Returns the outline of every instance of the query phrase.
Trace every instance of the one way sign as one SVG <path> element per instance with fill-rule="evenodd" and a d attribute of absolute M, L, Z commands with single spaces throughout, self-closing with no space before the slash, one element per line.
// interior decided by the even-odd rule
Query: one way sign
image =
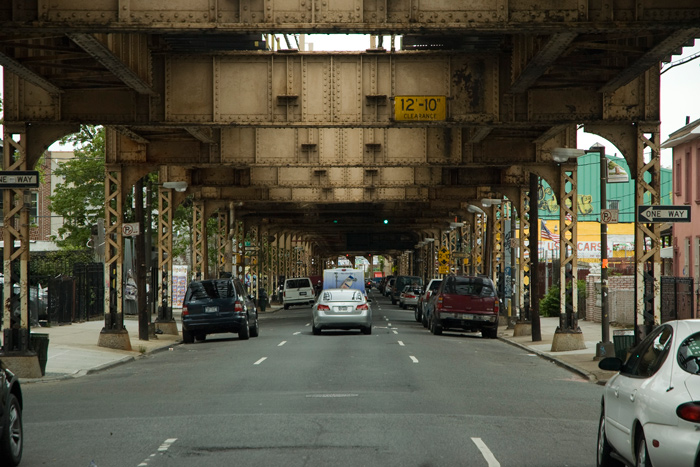
<path fill-rule="evenodd" d="M 669 205 L 665 206 L 661 205 L 657 205 L 653 206 L 638 206 L 638 214 L 637 221 L 641 223 L 662 223 L 689 222 L 691 221 L 690 210 L 690 206 L 679 206 Z"/>

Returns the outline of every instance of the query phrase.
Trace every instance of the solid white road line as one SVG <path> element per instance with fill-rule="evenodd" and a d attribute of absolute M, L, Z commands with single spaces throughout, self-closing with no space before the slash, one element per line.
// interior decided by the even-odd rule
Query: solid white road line
<path fill-rule="evenodd" d="M 169 438 L 171 439 L 166 439 L 164 443 L 160 446 L 159 447 L 157 451 L 161 453 L 163 453 L 167 451 L 172 444 L 176 441 L 177 441 L 177 438 Z M 137 467 L 145 467 L 149 465 L 148 463 L 151 459 L 155 457 L 156 453 L 152 454 L 150 454 L 149 457 L 139 464 L 138 465 Z"/>
<path fill-rule="evenodd" d="M 498 462 L 493 454 L 486 445 L 480 438 L 471 438 L 474 443 L 481 452 L 487 463 L 489 467 L 500 467 L 500 463 Z"/>
<path fill-rule="evenodd" d="M 266 357 L 264 357 L 260 359 L 254 363 L 254 365 L 258 365 L 260 364 L 268 358 Z"/>
<path fill-rule="evenodd" d="M 410 356 L 410 357 L 413 362 L 413 363 L 417 363 L 419 362 L 417 358 L 414 356 Z"/>
<path fill-rule="evenodd" d="M 287 341 L 283 341 L 279 344 L 278 345 L 279 347 L 284 346 L 282 345 L 286 344 Z"/>

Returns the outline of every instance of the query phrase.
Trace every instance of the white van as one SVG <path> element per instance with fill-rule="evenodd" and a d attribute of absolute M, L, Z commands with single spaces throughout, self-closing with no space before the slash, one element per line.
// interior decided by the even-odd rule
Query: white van
<path fill-rule="evenodd" d="M 311 280 L 307 277 L 300 278 L 291 278 L 285 280 L 283 294 L 283 301 L 284 309 L 288 309 L 292 305 L 302 304 L 302 305 L 315 303 L 315 295 Z"/>

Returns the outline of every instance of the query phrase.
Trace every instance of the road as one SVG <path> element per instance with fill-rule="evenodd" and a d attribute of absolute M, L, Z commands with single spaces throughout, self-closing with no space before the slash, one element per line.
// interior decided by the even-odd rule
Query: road
<path fill-rule="evenodd" d="M 205 342 L 178 346 L 122 366 L 73 380 L 25 385 L 25 450 L 22 465 L 122 467 L 201 466 L 428 466 L 595 466 L 596 430 L 602 389 L 551 363 L 500 340 L 484 339 L 477 333 L 433 335 L 413 320 L 413 311 L 400 309 L 371 291 L 374 324 L 373 335 L 363 335 L 357 331 L 328 331 L 313 337 L 310 325 L 310 308 L 291 308 L 261 318 L 260 337 L 241 342 L 234 334 L 209 336 Z"/>

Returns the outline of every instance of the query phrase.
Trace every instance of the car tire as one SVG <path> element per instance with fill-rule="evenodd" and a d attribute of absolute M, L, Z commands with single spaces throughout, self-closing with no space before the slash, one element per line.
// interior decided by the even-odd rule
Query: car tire
<path fill-rule="evenodd" d="M 183 343 L 188 344 L 190 344 L 194 342 L 194 336 L 192 332 L 190 331 L 182 330 Z"/>
<path fill-rule="evenodd" d="M 18 400 L 14 394 L 10 394 L 8 404 L 9 411 L 6 415 L 4 424 L 0 441 L 0 465 L 13 467 L 18 466 L 22 458 L 23 446 L 23 436 L 22 413 L 21 407 Z"/>
<path fill-rule="evenodd" d="M 288 304 L 284 304 L 284 309 L 287 310 L 289 309 L 289 305 Z"/>
<path fill-rule="evenodd" d="M 484 328 L 486 329 L 482 329 L 482 336 L 483 338 L 496 339 L 497 337 L 497 328 Z"/>
<path fill-rule="evenodd" d="M 421 318 L 421 322 L 424 328 L 428 328 L 429 323 L 425 312 L 423 312 Z"/>
<path fill-rule="evenodd" d="M 206 334 L 198 334 L 196 335 L 195 336 L 195 340 L 199 342 L 202 342 L 206 340 Z"/>
<path fill-rule="evenodd" d="M 431 333 L 437 336 L 442 335 L 442 333 L 443 329 L 441 324 L 433 317 L 431 320 Z"/>
<path fill-rule="evenodd" d="M 253 326 L 249 327 L 249 333 L 250 337 L 258 337 L 259 335 L 259 322 L 257 316 L 256 318 Z"/>
<path fill-rule="evenodd" d="M 363 334 L 367 335 L 371 335 L 372 333 L 372 326 L 367 326 L 369 327 L 363 327 L 361 330 Z"/>
<path fill-rule="evenodd" d="M 596 463 L 597 467 L 623 467 L 622 463 L 612 457 L 612 448 L 608 442 L 605 429 L 605 416 L 604 409 L 602 409 L 600 419 L 598 432 L 597 451 Z"/>
<path fill-rule="evenodd" d="M 313 335 L 320 335 L 321 333 L 321 328 L 317 327 L 314 325 L 312 325 L 312 331 Z"/>
<path fill-rule="evenodd" d="M 391 304 L 394 305 L 396 305 L 397 301 L 396 300 L 392 298 L 391 300 Z"/>
<path fill-rule="evenodd" d="M 420 323 L 422 320 L 422 314 L 419 308 L 420 307 L 416 307 L 414 313 L 414 315 L 415 321 Z"/>
<path fill-rule="evenodd" d="M 640 434 L 637 442 L 636 457 L 636 467 L 652 467 L 651 459 L 650 460 L 645 437 L 643 432 L 640 427 Z"/>
<path fill-rule="evenodd" d="M 248 318 L 246 317 L 244 322 L 241 326 L 238 333 L 238 336 L 240 340 L 247 340 L 250 338 L 250 334 L 249 323 Z"/>

